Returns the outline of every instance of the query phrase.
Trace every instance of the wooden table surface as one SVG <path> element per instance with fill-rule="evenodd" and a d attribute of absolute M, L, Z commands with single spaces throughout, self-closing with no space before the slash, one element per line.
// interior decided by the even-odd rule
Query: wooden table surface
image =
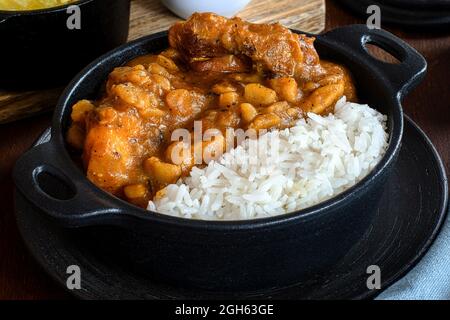
<path fill-rule="evenodd" d="M 11 171 L 15 161 L 33 142 L 45 128 L 49 127 L 52 114 L 48 114 L 21 121 L 0 126 L 0 193 L 2 201 L 2 210 L 0 210 L 0 299 L 60 299 L 71 298 L 66 292 L 52 281 L 34 261 L 26 250 L 18 233 L 14 218 L 13 197 L 13 183 L 11 177 Z M 392 32 L 409 43 L 425 56 L 429 64 L 427 76 L 420 86 L 407 97 L 403 104 L 407 114 L 420 125 L 434 143 L 442 157 L 448 173 L 450 169 L 450 71 L 450 33 L 403 32 L 399 27 L 381 26 L 387 30 Z M 357 23 L 366 23 L 363 19 L 355 17 L 333 1 L 327 0 L 326 31 L 339 26 Z"/>

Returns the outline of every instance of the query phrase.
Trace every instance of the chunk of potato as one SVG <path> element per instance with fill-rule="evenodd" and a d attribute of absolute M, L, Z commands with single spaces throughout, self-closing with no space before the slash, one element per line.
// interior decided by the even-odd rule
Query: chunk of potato
<path fill-rule="evenodd" d="M 241 105 L 240 103 L 240 107 L 242 118 L 246 123 L 247 123 L 251 122 L 258 114 L 258 112 L 252 104 L 248 103 L 242 103 Z"/>
<path fill-rule="evenodd" d="M 319 80 L 318 82 L 321 87 L 324 86 L 331 84 L 335 84 L 341 81 L 343 78 L 346 72 L 344 67 L 331 62 L 325 61 L 323 61 L 322 64 L 325 67 L 327 71 L 326 75 Z"/>
<path fill-rule="evenodd" d="M 244 95 L 246 101 L 254 105 L 268 105 L 273 103 L 277 101 L 277 96 L 275 91 L 260 84 L 256 83 L 250 83 L 245 86 L 245 90 Z"/>
<path fill-rule="evenodd" d="M 224 130 L 229 127 L 233 128 L 238 126 L 240 122 L 240 118 L 238 114 L 231 110 L 227 110 L 229 111 L 222 111 L 218 112 L 215 121 L 214 120 L 215 126 L 213 123 L 213 129 L 214 127 L 219 128 Z"/>
<path fill-rule="evenodd" d="M 178 71 L 179 69 L 173 60 L 163 55 L 158 55 L 157 58 L 156 62 L 168 70 L 173 71 Z"/>
<path fill-rule="evenodd" d="M 302 112 L 300 108 L 299 108 L 291 107 L 293 108 L 288 108 L 286 111 L 287 115 L 293 118 L 298 118 L 300 117 Z"/>
<path fill-rule="evenodd" d="M 145 109 L 139 110 L 139 114 L 144 118 L 146 119 L 155 118 L 162 118 L 165 114 L 166 113 L 162 110 L 154 107 L 150 107 Z"/>
<path fill-rule="evenodd" d="M 155 99 L 154 94 L 134 85 L 131 83 L 125 83 L 123 84 L 113 85 L 111 88 L 111 93 L 122 100 L 126 105 L 132 106 L 139 110 L 139 109 L 143 109 L 150 106 L 156 106 L 157 101 Z"/>
<path fill-rule="evenodd" d="M 309 82 L 304 83 L 302 87 L 302 90 L 305 92 L 309 92 L 314 90 L 320 87 L 320 84 L 312 81 L 307 81 Z"/>
<path fill-rule="evenodd" d="M 150 74 L 149 78 L 148 76 L 149 81 L 148 81 L 142 86 L 145 90 L 149 91 L 159 97 L 160 97 L 164 96 L 167 92 L 171 90 L 172 87 L 170 82 L 169 79 L 164 76 L 157 74 Z"/>
<path fill-rule="evenodd" d="M 318 82 L 320 86 L 325 86 L 331 84 L 335 84 L 343 80 L 344 75 L 342 74 L 337 73 L 326 76 L 318 81 Z"/>
<path fill-rule="evenodd" d="M 150 63 L 147 68 L 148 71 L 152 74 L 157 74 L 163 76 L 167 78 L 170 76 L 169 72 L 164 67 L 157 63 Z"/>
<path fill-rule="evenodd" d="M 112 84 L 117 84 L 129 82 L 139 86 L 148 81 L 148 73 L 143 65 L 136 65 L 132 67 L 123 66 L 125 67 L 118 67 L 114 69 L 109 76 L 107 86 L 108 89 Z"/>
<path fill-rule="evenodd" d="M 185 89 L 178 89 L 171 91 L 167 94 L 165 99 L 167 107 L 168 107 L 172 114 L 178 115 L 185 116 L 192 114 L 192 98 L 189 91 Z"/>
<path fill-rule="evenodd" d="M 152 82 L 158 86 L 163 90 L 165 91 L 169 91 L 171 89 L 171 85 L 169 79 L 166 77 L 162 75 L 156 74 L 152 74 L 149 78 Z"/>
<path fill-rule="evenodd" d="M 312 92 L 310 96 L 306 99 L 302 105 L 303 110 L 307 112 L 311 112 L 315 113 L 320 114 L 326 111 L 333 106 L 334 103 L 343 95 L 344 91 L 344 81 L 341 81 L 335 84 L 332 84 L 321 87 Z"/>
<path fill-rule="evenodd" d="M 281 121 L 280 117 L 272 113 L 266 113 L 268 114 L 263 114 L 256 116 L 252 123 L 251 122 L 250 128 L 257 130 L 266 129 L 270 129 L 276 127 L 280 125 Z"/>
<path fill-rule="evenodd" d="M 220 132 L 219 130 L 210 129 L 211 133 L 210 140 L 208 141 L 199 142 L 194 145 L 194 154 L 202 154 L 202 161 L 207 164 L 212 160 L 216 160 L 222 155 L 225 150 L 226 145 L 224 136 Z M 198 149 L 201 148 L 201 150 Z"/>
<path fill-rule="evenodd" d="M 239 95 L 235 92 L 226 92 L 228 93 L 224 93 L 219 96 L 219 106 L 224 107 L 230 107 L 237 104 L 239 101 Z"/>
<path fill-rule="evenodd" d="M 125 196 L 129 199 L 134 199 L 145 198 L 147 194 L 147 188 L 145 184 L 133 184 L 124 187 L 124 192 Z"/>
<path fill-rule="evenodd" d="M 181 170 L 180 166 L 173 164 L 162 162 L 159 158 L 155 157 L 151 157 L 144 161 L 144 169 L 147 174 L 155 180 L 163 184 L 167 184 L 174 183 L 178 180 L 181 175 Z"/>
<path fill-rule="evenodd" d="M 117 117 L 117 111 L 112 107 L 102 107 L 102 106 L 97 109 L 97 113 L 99 121 L 99 123 L 103 125 L 107 124 L 111 124 Z"/>
<path fill-rule="evenodd" d="M 280 99 L 281 100 L 285 100 L 285 101 L 293 103 L 297 101 L 298 95 L 298 86 L 296 80 L 293 78 L 282 77 L 282 78 L 271 79 L 270 81 L 270 85 L 275 92 L 276 92 Z"/>
<path fill-rule="evenodd" d="M 87 100 L 79 100 L 74 106 L 73 104 L 71 116 L 73 122 L 80 122 L 80 123 L 85 121 L 85 118 L 88 113 L 95 108 L 95 107 L 91 101 Z"/>
<path fill-rule="evenodd" d="M 281 114 L 281 113 L 289 108 L 289 104 L 285 101 L 279 101 L 281 102 L 276 102 L 265 108 L 264 109 L 264 113 L 268 113 Z"/>
<path fill-rule="evenodd" d="M 191 145 L 182 141 L 176 141 L 171 143 L 166 150 L 165 155 L 166 159 L 172 163 L 177 165 L 181 165 L 183 169 L 186 167 L 192 167 L 194 163 L 193 162 L 193 155 L 191 151 Z"/>

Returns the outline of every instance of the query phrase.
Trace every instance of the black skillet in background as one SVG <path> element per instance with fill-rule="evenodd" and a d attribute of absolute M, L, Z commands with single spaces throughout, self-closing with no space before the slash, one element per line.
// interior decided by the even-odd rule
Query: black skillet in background
<path fill-rule="evenodd" d="M 68 265 L 79 265 L 82 270 L 82 290 L 69 291 L 75 296 L 84 299 L 358 299 L 374 297 L 396 281 L 415 265 L 433 242 L 440 229 L 441 224 L 445 221 L 448 190 L 446 174 L 441 159 L 432 144 L 423 132 L 410 119 L 406 117 L 403 143 L 397 163 L 389 177 L 370 229 L 358 243 L 336 265 L 325 271 L 317 271 L 307 279 L 287 287 L 249 292 L 237 291 L 230 293 L 210 292 L 170 285 L 130 271 L 126 264 L 118 262 L 114 255 L 106 255 L 92 246 L 89 238 L 83 239 L 77 230 L 63 229 L 53 222 L 38 208 L 33 205 L 19 192 L 15 192 L 15 203 L 17 223 L 23 239 L 33 256 L 40 264 L 62 287 L 66 288 L 67 272 Z M 367 270 L 368 265 L 378 265 L 381 271 L 381 290 L 370 290 L 366 285 L 368 275 Z M 36 142 L 35 146 L 50 141 L 50 128 Z"/>
<path fill-rule="evenodd" d="M 384 23 L 400 25 L 405 27 L 410 30 L 419 31 L 423 29 L 439 31 L 447 31 L 450 25 L 450 1 L 446 0 L 359 0 L 336 0 L 358 15 L 364 18 L 368 18 L 371 13 L 367 13 L 367 8 L 372 5 L 380 6 L 381 18 L 382 27 Z"/>
<path fill-rule="evenodd" d="M 60 85 L 64 85 L 89 63 L 98 56 L 126 42 L 128 36 L 130 9 L 130 0 L 83 0 L 69 4 L 79 6 L 81 29 L 68 29 L 67 22 L 75 11 L 67 11 L 69 5 L 39 10 L 25 11 L 0 11 L 0 89 L 33 89 Z"/>
<path fill-rule="evenodd" d="M 86 68 L 71 82 L 59 100 L 53 120 L 51 140 L 32 149 L 19 159 L 14 170 L 14 179 L 19 192 L 31 203 L 54 220 L 62 228 L 71 228 L 83 240 L 89 239 L 92 249 L 152 279 L 190 288 L 200 288 L 210 291 L 242 291 L 284 287 L 308 278 L 312 273 L 332 267 L 355 246 L 370 228 L 387 180 L 393 169 L 399 153 L 403 131 L 403 114 L 400 100 L 424 77 L 427 62 L 417 51 L 395 36 L 382 30 L 369 30 L 363 24 L 336 29 L 318 37 L 315 45 L 322 58 L 337 61 L 347 66 L 355 78 L 360 100 L 376 108 L 388 117 L 389 146 L 384 157 L 372 172 L 358 184 L 334 198 L 307 209 L 273 218 L 246 221 L 220 222 L 182 219 L 145 211 L 102 191 L 87 180 L 83 172 L 73 163 L 65 144 L 65 133 L 70 123 L 71 106 L 80 99 L 96 98 L 108 75 L 114 67 L 119 66 L 137 56 L 167 48 L 167 33 L 158 33 L 127 44 L 101 57 Z M 386 49 L 399 60 L 400 64 L 389 64 L 373 58 L 364 47 L 367 42 Z"/>

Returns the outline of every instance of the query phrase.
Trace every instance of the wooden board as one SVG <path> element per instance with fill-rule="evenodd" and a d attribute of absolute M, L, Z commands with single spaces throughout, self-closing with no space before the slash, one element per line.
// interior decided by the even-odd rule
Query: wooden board
<path fill-rule="evenodd" d="M 245 9 L 237 15 L 248 21 L 264 23 L 279 22 L 288 27 L 312 33 L 320 33 L 325 28 L 325 7 L 324 0 L 252 0 Z M 0 124 L 9 122 L 34 115 L 52 110 L 62 89 L 61 88 L 42 91 L 12 92 L 0 91 Z M 176 21 L 180 20 L 162 5 L 159 0 L 132 0 L 129 41 L 145 35 L 168 29 Z"/>
<path fill-rule="evenodd" d="M 253 22 L 264 23 L 279 22 L 291 28 L 313 33 L 319 33 L 324 30 L 325 24 L 325 7 L 324 0 L 253 0 L 237 15 L 244 19 Z M 130 40 L 152 33 L 168 29 L 172 24 L 180 19 L 175 16 L 158 1 L 152 0 L 148 1 L 142 0 L 136 0 L 132 2 L 132 13 L 130 27 Z"/>

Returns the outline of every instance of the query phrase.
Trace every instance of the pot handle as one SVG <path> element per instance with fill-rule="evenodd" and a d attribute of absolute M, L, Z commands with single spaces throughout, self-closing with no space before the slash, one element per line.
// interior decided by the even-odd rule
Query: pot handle
<path fill-rule="evenodd" d="M 120 210 L 104 197 L 104 192 L 82 179 L 82 173 L 75 167 L 71 173 L 71 178 L 59 168 L 64 168 L 70 172 L 66 162 L 71 160 L 60 157 L 52 142 L 48 142 L 32 148 L 18 159 L 13 170 L 13 179 L 18 190 L 34 205 L 62 225 L 69 227 L 78 227 L 96 224 L 100 219 L 102 223 L 112 223 L 122 217 Z"/>
<path fill-rule="evenodd" d="M 427 67 L 427 62 L 421 54 L 408 44 L 394 35 L 386 31 L 379 29 L 370 29 L 365 25 L 351 25 L 332 30 L 320 36 L 321 39 L 333 43 L 333 45 L 339 47 L 346 53 L 350 52 L 354 55 L 353 59 L 360 59 L 363 63 L 368 64 L 387 82 L 400 100 L 421 81 L 425 75 Z M 372 44 L 381 48 L 389 53 L 399 60 L 399 64 L 384 62 L 372 56 L 365 47 L 366 44 Z"/>

